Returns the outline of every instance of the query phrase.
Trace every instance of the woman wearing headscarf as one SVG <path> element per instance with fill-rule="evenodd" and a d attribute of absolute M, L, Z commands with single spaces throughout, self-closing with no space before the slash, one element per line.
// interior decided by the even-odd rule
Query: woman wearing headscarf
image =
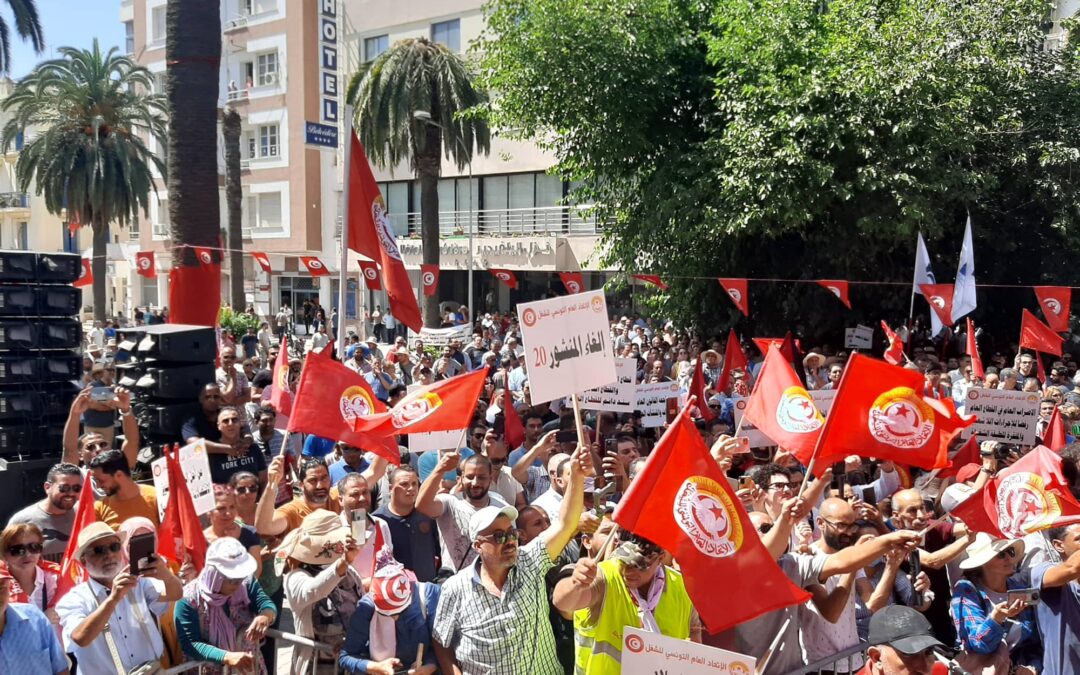
<path fill-rule="evenodd" d="M 205 661 L 266 675 L 267 671 L 263 660 L 256 657 L 258 644 L 276 617 L 277 612 L 272 602 L 253 578 L 258 564 L 238 540 L 223 536 L 211 543 L 207 550 L 205 566 L 197 578 L 185 585 L 183 598 L 176 603 L 175 620 L 182 650 L 189 659 Z M 215 668 L 212 673 L 222 673 L 222 668 Z"/>
<path fill-rule="evenodd" d="M 278 548 L 275 563 L 283 562 L 286 570 L 283 582 L 286 598 L 294 616 L 295 634 L 338 648 L 342 643 L 351 617 L 363 592 L 360 576 L 351 565 L 361 552 L 337 514 L 324 509 L 317 509 L 305 517 L 298 528 L 289 533 Z M 312 648 L 296 645 L 293 652 L 293 673 L 331 672 L 336 654 L 316 654 Z M 327 666 L 316 668 L 317 661 Z"/>

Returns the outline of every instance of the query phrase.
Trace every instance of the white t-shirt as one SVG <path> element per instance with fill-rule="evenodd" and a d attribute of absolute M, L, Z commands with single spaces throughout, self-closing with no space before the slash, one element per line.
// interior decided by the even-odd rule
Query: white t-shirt
<path fill-rule="evenodd" d="M 831 623 L 821 616 L 813 602 L 809 601 L 801 606 L 799 613 L 800 632 L 803 645 L 803 655 L 806 663 L 812 663 L 859 644 L 859 638 L 856 621 L 856 597 L 857 589 L 852 588 L 842 613 L 836 623 Z M 847 665 L 845 661 L 837 663 L 835 672 L 854 672 L 862 667 L 863 657 L 857 653 L 850 658 L 850 671 L 844 669 Z M 836 575 L 829 578 L 822 584 L 829 593 L 836 588 L 842 575 Z M 813 557 L 824 560 L 829 555 L 812 545 L 811 549 Z M 856 580 L 866 578 L 861 568 L 856 574 Z"/>
<path fill-rule="evenodd" d="M 469 564 L 475 559 L 477 554 L 468 535 L 469 521 L 474 513 L 482 507 L 476 507 L 461 495 L 447 494 L 438 494 L 435 499 L 444 505 L 444 512 L 436 519 L 441 541 L 442 566 L 456 571 Z M 506 506 L 506 503 L 495 491 L 488 492 L 489 502 L 484 505 Z"/>

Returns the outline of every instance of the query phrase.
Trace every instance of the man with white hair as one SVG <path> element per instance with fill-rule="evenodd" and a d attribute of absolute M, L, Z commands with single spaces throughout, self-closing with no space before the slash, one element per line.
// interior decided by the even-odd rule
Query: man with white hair
<path fill-rule="evenodd" d="M 553 522 L 557 517 L 565 494 L 570 468 L 570 456 L 565 453 L 557 453 L 549 457 L 547 464 L 547 469 L 551 482 L 548 490 L 539 495 L 531 504 L 542 509 Z"/>

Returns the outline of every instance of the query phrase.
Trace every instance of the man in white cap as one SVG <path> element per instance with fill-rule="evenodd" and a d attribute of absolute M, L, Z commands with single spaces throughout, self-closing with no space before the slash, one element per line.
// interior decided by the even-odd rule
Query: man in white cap
<path fill-rule="evenodd" d="M 519 548 L 519 533 L 514 526 L 518 511 L 510 506 L 488 506 L 476 512 L 469 521 L 469 537 L 478 556 L 473 564 L 464 568 L 444 584 L 434 625 L 435 648 L 441 672 L 468 675 L 560 675 L 563 671 L 557 657 L 554 637 L 548 619 L 549 607 L 544 576 L 575 533 L 582 511 L 585 477 L 594 473 L 589 449 L 581 445 L 574 452 L 567 486 L 556 523 L 523 548 Z"/>
<path fill-rule="evenodd" d="M 122 545 L 118 534 L 103 522 L 95 522 L 83 528 L 78 535 L 75 558 L 83 564 L 91 579 L 77 585 L 60 600 L 56 607 L 63 630 L 64 642 L 77 657 L 80 672 L 97 673 L 128 672 L 143 664 L 159 661 L 164 649 L 162 638 L 154 618 L 168 610 L 168 603 L 180 599 L 183 591 L 181 581 L 169 571 L 162 557 L 156 557 L 150 569 L 138 576 L 132 574 L 128 566 L 123 564 Z M 114 660 L 114 651 L 119 663 Z"/>

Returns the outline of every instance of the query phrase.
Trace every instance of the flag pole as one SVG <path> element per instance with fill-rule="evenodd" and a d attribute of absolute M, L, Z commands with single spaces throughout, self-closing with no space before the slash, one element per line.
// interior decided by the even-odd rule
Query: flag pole
<path fill-rule="evenodd" d="M 813 472 L 823 442 L 827 436 L 827 433 L 833 419 L 833 415 L 831 413 L 825 417 L 825 422 L 818 439 L 805 472 L 796 497 L 801 497 L 805 491 L 809 479 Z M 849 356 L 840 379 L 837 385 L 836 390 L 838 396 L 846 379 L 850 373 L 851 363 L 854 357 L 854 353 Z"/>
<path fill-rule="evenodd" d="M 339 277 L 337 324 L 336 338 L 340 361 L 344 362 L 344 354 L 346 345 L 345 336 L 345 326 L 348 268 L 349 232 L 350 174 L 354 108 L 347 104 L 344 109 L 345 113 L 345 123 L 341 140 L 344 158 L 342 172 L 342 194 Z"/>
<path fill-rule="evenodd" d="M 909 330 L 911 330 L 911 323 L 913 319 L 915 299 L 918 277 L 919 242 L 918 237 L 922 237 L 920 232 L 917 236 L 916 253 L 916 258 L 915 265 L 913 265 L 913 278 L 908 320 Z"/>

